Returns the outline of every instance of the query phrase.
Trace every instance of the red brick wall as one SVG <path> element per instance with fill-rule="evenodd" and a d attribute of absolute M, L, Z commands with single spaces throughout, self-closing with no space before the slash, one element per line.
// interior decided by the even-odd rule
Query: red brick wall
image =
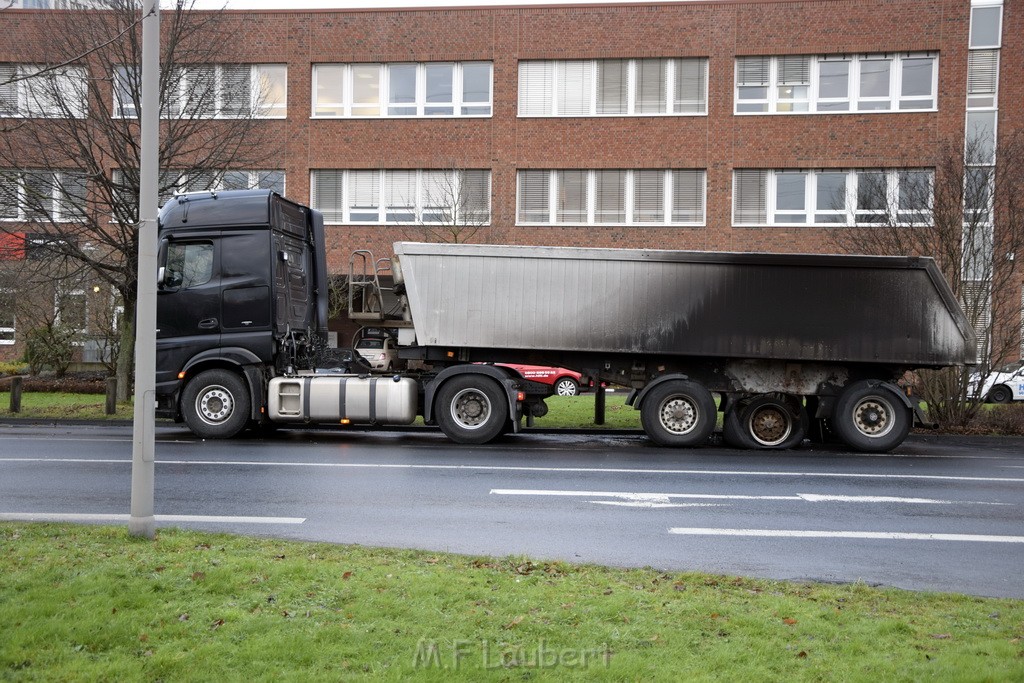
<path fill-rule="evenodd" d="M 826 229 L 731 227 L 731 183 L 733 167 L 869 167 L 930 166 L 943 141 L 963 137 L 969 0 L 824 0 L 805 2 L 770 0 L 761 2 L 695 2 L 682 4 L 383 11 L 234 12 L 233 51 L 239 61 L 289 63 L 288 120 L 267 123 L 280 129 L 286 144 L 279 166 L 286 171 L 288 195 L 308 203 L 310 168 L 492 168 L 492 240 L 510 243 L 774 251 L 810 251 L 830 249 Z M 938 112 L 918 113 L 735 117 L 733 113 L 733 66 L 736 55 L 871 53 L 925 51 L 939 52 Z M 709 59 L 708 117 L 518 119 L 516 102 L 519 60 L 701 55 Z M 707 226 L 702 228 L 515 227 L 516 168 L 600 168 L 707 168 Z M 385 62 L 490 59 L 494 64 L 494 114 L 488 119 L 396 120 L 311 120 L 310 115 L 311 67 L 318 62 Z M 411 237 L 400 228 L 331 226 L 328 231 L 332 271 L 342 272 L 354 247 L 387 254 L 392 240 Z M 1020 113 L 1007 105 L 1020 101 L 1024 84 L 1020 44 L 1006 44 L 1003 49 L 1001 134 L 1021 127 Z M 36 12 L 0 12 L 0 34 L 29 29 Z M 21 40 L 0 44 L 0 61 L 24 61 L 31 53 L 33 41 Z M 1020 14 L 1008 3 L 1003 36 L 1021 36 Z"/>

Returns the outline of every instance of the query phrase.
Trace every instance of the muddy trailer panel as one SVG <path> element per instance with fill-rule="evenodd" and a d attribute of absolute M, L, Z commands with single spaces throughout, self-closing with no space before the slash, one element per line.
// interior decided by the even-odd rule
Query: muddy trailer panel
<path fill-rule="evenodd" d="M 975 363 L 976 344 L 973 332 L 932 258 L 825 255 L 748 254 L 675 251 L 402 243 L 395 243 L 396 276 L 403 282 L 418 345 L 434 347 L 587 352 L 622 355 L 685 356 L 934 367 Z"/>

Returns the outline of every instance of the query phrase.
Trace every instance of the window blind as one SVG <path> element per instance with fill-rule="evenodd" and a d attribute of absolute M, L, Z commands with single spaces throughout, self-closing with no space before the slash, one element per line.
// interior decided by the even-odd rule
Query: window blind
<path fill-rule="evenodd" d="M 549 61 L 537 61 L 533 62 L 519 62 L 519 114 L 527 116 L 545 116 L 551 114 L 551 106 L 553 99 L 553 72 L 554 63 Z"/>
<path fill-rule="evenodd" d="M 672 222 L 691 222 L 700 223 L 704 221 L 704 170 L 672 170 Z"/>
<path fill-rule="evenodd" d="M 627 114 L 628 90 L 628 60 L 600 60 L 596 62 L 597 76 L 597 114 Z"/>
<path fill-rule="evenodd" d="M 706 113 L 706 101 L 705 96 L 707 59 L 681 59 L 676 61 L 675 70 L 674 97 L 674 113 Z"/>
<path fill-rule="evenodd" d="M 526 223 L 545 223 L 550 221 L 549 207 L 550 187 L 550 173 L 545 170 L 524 170 L 519 172 L 519 221 Z"/>
<path fill-rule="evenodd" d="M 664 222 L 664 172 L 659 170 L 640 170 L 634 172 L 634 223 Z"/>
<path fill-rule="evenodd" d="M 635 113 L 664 113 L 666 109 L 666 60 L 658 59 L 644 59 L 636 61 L 637 79 Z"/>
<path fill-rule="evenodd" d="M 788 85 L 795 85 L 810 84 L 810 58 L 806 56 L 785 56 L 779 58 L 779 67 L 778 80 L 779 84 Z"/>
<path fill-rule="evenodd" d="M 558 63 L 558 86 L 557 113 L 563 115 L 584 115 L 592 113 L 591 108 L 591 94 L 593 82 L 593 61 L 569 61 Z"/>
<path fill-rule="evenodd" d="M 768 170 L 736 170 L 734 174 L 734 221 L 738 224 L 763 224 L 767 222 L 767 180 Z"/>
<path fill-rule="evenodd" d="M 968 69 L 968 94 L 995 94 L 998 77 L 998 50 L 979 50 L 969 52 Z"/>
<path fill-rule="evenodd" d="M 771 57 L 739 57 L 737 60 L 737 76 L 739 85 L 768 85 L 770 81 L 770 71 Z"/>
<path fill-rule="evenodd" d="M 625 213 L 625 192 L 626 172 L 621 170 L 600 170 L 595 172 L 595 223 L 624 223 L 626 218 Z"/>
<path fill-rule="evenodd" d="M 587 222 L 586 171 L 576 170 L 568 170 L 555 172 L 558 191 L 558 198 L 556 206 L 556 223 L 583 223 Z"/>

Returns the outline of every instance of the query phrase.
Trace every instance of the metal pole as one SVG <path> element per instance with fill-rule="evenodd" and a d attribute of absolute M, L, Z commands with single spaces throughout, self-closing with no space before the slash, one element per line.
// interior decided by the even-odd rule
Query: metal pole
<path fill-rule="evenodd" d="M 159 50 L 160 44 L 158 0 L 144 0 L 142 9 L 141 120 L 141 147 L 139 213 L 139 258 L 136 314 L 135 383 L 131 509 L 128 526 L 130 535 L 153 539 L 155 535 L 154 494 L 155 359 L 157 229 L 158 205 Z"/>

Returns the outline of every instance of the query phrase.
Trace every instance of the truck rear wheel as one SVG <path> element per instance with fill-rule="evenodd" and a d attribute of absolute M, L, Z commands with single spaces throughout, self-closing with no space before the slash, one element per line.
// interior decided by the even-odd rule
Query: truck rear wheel
<path fill-rule="evenodd" d="M 841 441 L 853 449 L 864 452 L 886 452 L 901 444 L 909 432 L 911 425 L 910 411 L 894 392 L 877 383 L 873 384 L 867 381 L 861 381 L 850 385 L 838 397 L 830 423 Z"/>
<path fill-rule="evenodd" d="M 439 389 L 435 411 L 437 422 L 446 436 L 456 443 L 477 444 L 487 443 L 501 434 L 508 420 L 508 400 L 500 386 L 492 378 L 472 375 L 461 375 L 450 379 Z"/>
<path fill-rule="evenodd" d="M 672 380 L 657 386 L 645 397 L 641 409 L 641 423 L 647 436 L 660 445 L 680 447 L 698 446 L 706 442 L 715 427 L 717 414 L 714 399 L 706 388 L 695 382 L 684 380 Z"/>
<path fill-rule="evenodd" d="M 185 423 L 193 433 L 202 438 L 230 438 L 242 431 L 247 426 L 250 410 L 250 396 L 244 380 L 236 373 L 220 369 L 212 369 L 200 373 L 186 384 L 181 400 L 181 408 Z"/>
<path fill-rule="evenodd" d="M 730 446 L 747 449 L 778 450 L 793 448 L 801 443 L 805 435 L 808 422 L 806 412 L 798 399 L 778 394 L 765 394 L 736 405 L 725 414 L 723 425 L 723 439 Z"/>

